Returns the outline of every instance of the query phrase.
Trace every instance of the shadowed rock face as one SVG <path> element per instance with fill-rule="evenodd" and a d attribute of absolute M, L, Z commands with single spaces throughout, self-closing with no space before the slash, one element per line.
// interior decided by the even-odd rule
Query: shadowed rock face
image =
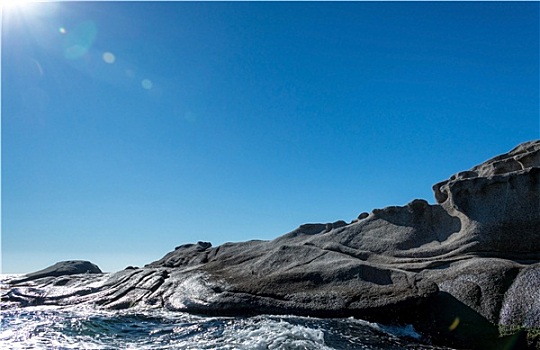
<path fill-rule="evenodd" d="M 306 224 L 274 240 L 227 243 L 215 248 L 206 242 L 183 245 L 141 269 L 131 269 L 111 274 L 66 276 L 54 267 L 29 275 L 25 279 L 16 281 L 4 292 L 3 299 L 23 305 L 92 303 L 107 308 L 162 307 L 172 310 L 224 315 L 270 313 L 321 316 L 355 316 L 377 321 L 409 322 L 438 340 L 457 346 L 481 348 L 503 346 L 503 340 L 497 338 L 497 326 L 540 328 L 540 229 L 540 141 L 532 141 L 433 186 L 437 204 L 431 205 L 423 200 L 415 200 L 402 207 L 394 206 L 363 213 L 350 224 L 342 221 L 326 224 Z"/>

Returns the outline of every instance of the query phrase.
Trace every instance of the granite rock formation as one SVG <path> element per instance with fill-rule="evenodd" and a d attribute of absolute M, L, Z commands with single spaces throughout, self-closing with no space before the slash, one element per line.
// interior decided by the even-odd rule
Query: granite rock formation
<path fill-rule="evenodd" d="M 380 322 L 411 323 L 435 343 L 467 348 L 500 348 L 521 341 L 533 348 L 539 345 L 533 336 L 540 326 L 540 140 L 524 143 L 507 153 L 496 157 L 433 186 L 437 203 L 432 205 L 423 200 L 415 200 L 404 206 L 394 206 L 363 213 L 350 223 L 342 221 L 325 224 L 306 224 L 272 241 L 251 241 L 240 243 L 228 243 L 215 247 L 206 242 L 182 245 L 162 258 L 139 269 L 129 269 L 111 274 L 85 274 L 69 275 L 53 267 L 14 282 L 3 293 L 3 301 L 20 305 L 50 304 L 61 305 L 88 303 L 108 308 L 152 307 L 214 315 L 291 314 L 331 317 L 353 316 Z M 526 340 L 523 330 L 530 333 Z"/>

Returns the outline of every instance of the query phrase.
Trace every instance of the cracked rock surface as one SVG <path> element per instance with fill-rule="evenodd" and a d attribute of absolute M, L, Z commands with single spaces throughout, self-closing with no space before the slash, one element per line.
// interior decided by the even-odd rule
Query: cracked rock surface
<path fill-rule="evenodd" d="M 106 308 L 153 307 L 213 315 L 290 314 L 330 317 L 354 316 L 381 322 L 411 323 L 437 341 L 456 346 L 483 348 L 487 344 L 504 342 L 497 327 L 524 328 L 540 328 L 540 152 L 540 139 L 522 144 L 505 154 L 496 157 L 433 186 L 437 204 L 432 205 L 423 200 L 415 200 L 404 206 L 393 206 L 362 214 L 350 223 L 343 221 L 325 224 L 307 224 L 271 241 L 252 241 L 224 244 L 215 248 L 208 242 L 181 245 L 160 259 L 140 269 L 133 268 L 111 274 L 102 274 L 98 269 L 68 273 L 56 265 L 11 283 L 3 292 L 3 300 L 21 305 L 50 304 L 58 305 L 91 304 Z"/>

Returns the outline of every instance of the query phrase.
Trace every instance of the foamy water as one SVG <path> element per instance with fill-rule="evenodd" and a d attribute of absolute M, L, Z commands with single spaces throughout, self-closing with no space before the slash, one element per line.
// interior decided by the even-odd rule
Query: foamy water
<path fill-rule="evenodd" d="M 265 349 L 325 349 L 445 349 L 422 344 L 422 336 L 416 332 L 412 326 L 383 325 L 353 318 L 341 319 L 325 319 L 304 317 L 264 315 L 251 317 L 206 317 L 162 310 L 134 310 L 112 311 L 98 309 L 91 307 L 57 307 L 45 306 L 20 308 L 8 303 L 3 303 L 0 313 L 0 349 Z"/>

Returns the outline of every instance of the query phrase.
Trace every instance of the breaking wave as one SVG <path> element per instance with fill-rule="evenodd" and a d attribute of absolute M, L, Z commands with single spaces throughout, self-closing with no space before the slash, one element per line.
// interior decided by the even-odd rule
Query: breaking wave
<path fill-rule="evenodd" d="M 443 349 L 421 344 L 421 337 L 411 326 L 401 327 L 390 327 L 351 318 L 345 319 L 325 319 L 289 316 L 276 316 L 266 315 L 251 317 L 206 317 L 167 311 L 108 311 L 76 307 L 29 307 L 25 308 L 4 308 L 1 312 L 0 348 L 5 349 L 269 349 L 403 349 Z"/>
<path fill-rule="evenodd" d="M 427 345 L 411 325 L 401 326 L 383 325 L 352 318 L 330 319 L 290 316 L 263 315 L 250 317 L 209 317 L 162 310 L 147 310 L 135 309 L 116 311 L 97 309 L 89 306 L 81 307 L 38 306 L 21 308 L 9 303 L 2 303 L 0 313 L 0 349 L 187 349 L 244 349 L 265 350 L 284 349 L 288 350 L 367 349 L 393 350 L 404 349 L 449 349 Z M 0 284 L 9 276 L 3 275 Z"/>

